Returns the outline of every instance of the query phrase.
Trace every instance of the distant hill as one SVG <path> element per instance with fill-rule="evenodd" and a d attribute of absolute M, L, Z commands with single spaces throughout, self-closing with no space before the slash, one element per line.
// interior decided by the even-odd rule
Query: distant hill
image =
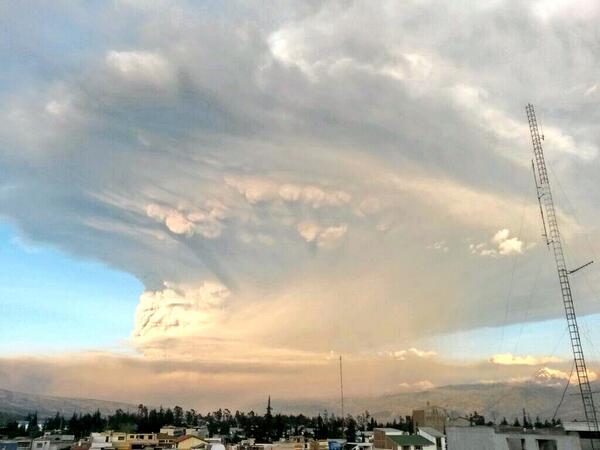
<path fill-rule="evenodd" d="M 413 409 L 419 409 L 429 404 L 443 407 L 458 415 L 464 415 L 474 411 L 484 414 L 487 419 L 499 421 L 504 417 L 512 421 L 517 415 L 520 419 L 524 407 L 533 420 L 537 415 L 544 419 L 552 417 L 560 400 L 564 387 L 558 386 L 550 386 L 532 382 L 516 384 L 479 384 L 443 386 L 420 392 L 406 392 L 367 398 L 345 398 L 345 410 L 352 414 L 358 414 L 367 410 L 378 420 L 391 420 L 395 417 L 410 415 Z M 326 410 L 330 413 L 339 414 L 340 408 L 338 399 L 324 401 L 286 400 L 279 401 L 273 397 L 272 402 L 275 412 L 317 414 Z M 568 390 L 557 416 L 565 420 L 582 419 L 581 400 L 578 394 L 578 388 L 574 386 Z M 264 405 L 254 405 L 253 410 L 258 411 L 264 410 Z"/>
<path fill-rule="evenodd" d="M 459 415 L 465 415 L 474 411 L 484 414 L 487 419 L 499 421 L 504 417 L 511 421 L 517 416 L 522 417 L 522 411 L 524 407 L 533 420 L 538 414 L 542 419 L 551 418 L 560 400 L 564 388 L 559 385 L 549 385 L 531 382 L 515 384 L 478 384 L 445 386 L 417 392 L 405 392 L 366 398 L 345 398 L 345 410 L 351 414 L 358 414 L 367 410 L 379 420 L 384 421 L 411 414 L 412 410 L 421 408 L 427 404 L 440 406 Z M 89 399 L 58 397 L 23 393 L 0 389 L 0 418 L 8 416 L 17 417 L 36 411 L 41 418 L 51 416 L 58 411 L 67 417 L 75 412 L 90 413 L 100 410 L 103 415 L 111 414 L 118 409 L 133 411 L 138 408 L 135 404 Z M 339 399 L 319 400 L 280 400 L 273 397 L 272 402 L 275 412 L 316 415 L 326 410 L 330 413 L 339 414 Z M 557 415 L 564 420 L 581 419 L 581 402 L 576 386 L 571 386 Z M 257 403 L 243 408 L 261 413 L 265 410 L 266 405 Z M 596 391 L 599 386 L 596 382 L 592 389 Z"/>
<path fill-rule="evenodd" d="M 133 411 L 137 409 L 136 405 L 118 402 L 90 399 L 58 397 L 23 393 L 0 389 L 0 416 L 19 417 L 24 416 L 29 413 L 37 411 L 40 418 L 52 416 L 58 411 L 66 417 L 72 416 L 73 412 L 84 413 L 92 413 L 98 410 L 104 415 L 114 413 L 115 409 L 120 409 Z"/>

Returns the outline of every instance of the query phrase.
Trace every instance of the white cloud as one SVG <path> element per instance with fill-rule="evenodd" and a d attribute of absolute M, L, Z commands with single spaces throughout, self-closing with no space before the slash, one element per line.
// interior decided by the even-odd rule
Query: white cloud
<path fill-rule="evenodd" d="M 435 388 L 435 384 L 428 380 L 421 380 L 423 381 L 411 382 L 413 383 L 403 382 L 398 384 L 398 387 L 403 390 L 410 391 L 424 391 L 429 390 Z"/>
<path fill-rule="evenodd" d="M 348 228 L 346 224 L 342 224 L 337 226 L 322 227 L 312 221 L 303 221 L 297 225 L 298 234 L 307 242 L 316 242 L 319 248 L 331 248 L 336 246 L 341 238 L 346 235 Z"/>
<path fill-rule="evenodd" d="M 149 217 L 154 219 L 159 222 L 163 222 L 172 233 L 190 236 L 197 233 L 208 239 L 213 239 L 219 237 L 222 231 L 222 225 L 220 221 L 225 217 L 225 207 L 217 202 L 207 202 L 205 211 L 199 210 L 195 210 L 191 212 L 187 212 L 155 204 L 149 204 L 146 208 L 146 213 Z"/>
<path fill-rule="evenodd" d="M 128 80 L 148 82 L 153 84 L 160 85 L 172 82 L 175 76 L 174 70 L 167 60 L 161 54 L 144 51 L 119 51 L 111 50 L 106 55 L 106 64 L 120 76 Z"/>
<path fill-rule="evenodd" d="M 569 373 L 558 369 L 553 369 L 548 367 L 544 367 L 535 372 L 533 380 L 537 382 L 550 385 L 554 385 L 559 384 L 564 385 L 564 381 L 569 380 Z M 588 369 L 588 376 L 590 381 L 596 381 L 598 377 L 596 372 Z M 572 375 L 571 373 L 570 383 L 578 383 L 578 379 L 576 371 L 573 371 Z"/>
<path fill-rule="evenodd" d="M 426 248 L 432 250 L 440 251 L 446 253 L 449 251 L 449 247 L 447 245 L 445 240 L 441 240 L 427 246 Z"/>
<path fill-rule="evenodd" d="M 218 283 L 206 282 L 194 287 L 175 285 L 166 282 L 164 290 L 147 291 L 142 294 L 135 315 L 135 327 L 132 334 L 135 341 L 141 344 L 149 340 L 161 340 L 199 334 L 213 325 L 221 315 L 226 298 L 230 295 L 230 291 L 224 286 Z"/>
<path fill-rule="evenodd" d="M 525 355 L 521 356 L 508 353 L 494 354 L 490 359 L 491 363 L 499 365 L 522 365 L 531 366 L 544 364 L 551 363 L 559 362 L 562 360 L 560 358 L 553 356 L 539 356 Z"/>
<path fill-rule="evenodd" d="M 520 376 L 516 377 L 511 377 L 506 381 L 509 383 L 519 384 L 524 383 L 534 383 L 547 386 L 558 387 L 564 387 L 569 379 L 569 373 L 562 370 L 548 367 L 542 367 L 536 371 L 533 375 Z M 578 380 L 577 375 L 575 371 L 572 372 L 569 382 L 573 385 L 578 385 Z M 588 369 L 589 381 L 596 381 L 598 377 L 596 372 Z"/>
<path fill-rule="evenodd" d="M 516 237 L 509 237 L 511 232 L 507 229 L 501 229 L 491 238 L 490 243 L 495 247 L 491 248 L 485 243 L 469 244 L 469 249 L 472 254 L 494 257 L 522 254 L 524 250 L 532 248 L 535 244 L 531 243 L 525 246 L 522 240 Z"/>
<path fill-rule="evenodd" d="M 432 358 L 438 355 L 436 351 L 421 350 L 413 347 L 406 350 L 387 351 L 379 352 L 378 355 L 387 358 L 391 358 L 403 361 L 408 357 L 412 356 L 420 358 Z"/>
<path fill-rule="evenodd" d="M 313 242 L 319 235 L 321 229 L 315 222 L 309 221 L 305 221 L 297 224 L 297 229 L 301 237 L 307 242 Z"/>
<path fill-rule="evenodd" d="M 349 203 L 351 199 L 351 195 L 344 191 L 340 190 L 326 190 L 316 186 L 306 184 L 280 183 L 266 178 L 252 177 L 226 176 L 225 181 L 227 185 L 237 190 L 250 204 L 278 200 L 282 200 L 286 202 L 300 202 L 309 205 L 316 209 L 326 206 L 332 207 L 341 206 Z"/>
<path fill-rule="evenodd" d="M 69 105 L 66 101 L 52 100 L 45 105 L 45 111 L 49 114 L 60 117 L 65 115 L 69 109 Z"/>

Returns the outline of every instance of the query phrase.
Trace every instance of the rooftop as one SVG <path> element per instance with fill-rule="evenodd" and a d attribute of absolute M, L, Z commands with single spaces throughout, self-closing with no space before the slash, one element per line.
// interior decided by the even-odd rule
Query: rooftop
<path fill-rule="evenodd" d="M 440 437 L 438 438 L 444 437 L 444 434 L 435 429 L 431 427 L 418 427 L 419 429 L 420 430 L 434 437 Z"/>
<path fill-rule="evenodd" d="M 394 442 L 399 445 L 417 445 L 426 446 L 435 445 L 435 444 L 422 436 L 418 435 L 394 435 L 387 437 Z"/>

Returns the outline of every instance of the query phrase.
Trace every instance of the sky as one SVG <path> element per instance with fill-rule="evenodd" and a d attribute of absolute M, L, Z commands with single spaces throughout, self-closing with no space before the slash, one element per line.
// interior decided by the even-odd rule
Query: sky
<path fill-rule="evenodd" d="M 524 108 L 529 101 L 536 106 L 570 268 L 597 259 L 600 215 L 598 110 L 600 53 L 597 2 L 541 0 L 528 2 L 338 1 L 189 2 L 120 0 L 82 3 L 61 0 L 54 2 L 4 2 L 0 7 L 0 268 L 0 388 L 30 392 L 193 407 L 200 410 L 218 407 L 242 408 L 268 396 L 284 399 L 311 398 L 330 398 L 338 395 L 337 357 L 343 356 L 346 395 L 355 397 L 424 389 L 450 384 L 487 382 L 564 384 L 570 375 L 570 350 L 553 260 L 541 237 L 542 229 L 531 170 L 531 146 Z M 596 263 L 573 276 L 574 292 L 592 379 L 600 368 L 600 273 Z"/>

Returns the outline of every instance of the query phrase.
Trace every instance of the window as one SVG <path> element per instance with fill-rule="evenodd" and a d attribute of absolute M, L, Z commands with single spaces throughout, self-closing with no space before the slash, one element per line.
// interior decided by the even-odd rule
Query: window
<path fill-rule="evenodd" d="M 507 438 L 508 449 L 511 450 L 526 450 L 525 443 L 525 439 L 517 438 Z"/>
<path fill-rule="evenodd" d="M 537 440 L 537 442 L 539 450 L 557 450 L 557 444 L 556 440 L 550 439 L 539 439 L 541 440 Z"/>
<path fill-rule="evenodd" d="M 36 442 L 36 448 L 41 448 L 43 447 L 43 443 L 42 442 L 38 442 L 37 444 Z"/>
<path fill-rule="evenodd" d="M 414 448 L 416 449 L 414 450 L 422 450 L 422 446 L 418 445 L 417 444 Z"/>
<path fill-rule="evenodd" d="M 123 436 L 118 436 L 118 440 L 121 441 L 125 439 L 125 437 Z"/>

